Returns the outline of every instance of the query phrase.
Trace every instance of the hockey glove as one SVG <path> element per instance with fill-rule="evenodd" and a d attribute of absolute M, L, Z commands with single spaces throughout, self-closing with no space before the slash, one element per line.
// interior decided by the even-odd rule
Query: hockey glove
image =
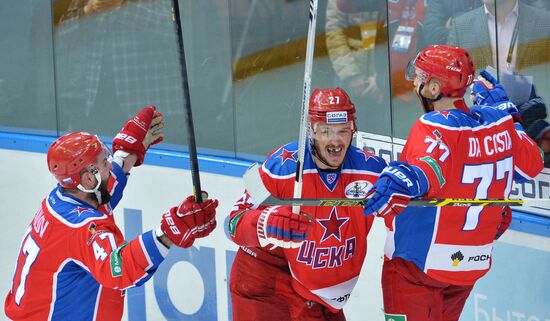
<path fill-rule="evenodd" d="M 479 76 L 477 80 L 475 80 L 472 86 L 472 95 L 474 95 L 474 103 L 478 105 L 496 106 L 503 102 L 510 101 L 503 87 L 490 73 L 483 69 L 482 69 Z"/>
<path fill-rule="evenodd" d="M 272 249 L 276 247 L 289 248 L 298 248 L 311 232 L 313 228 L 313 219 L 305 214 L 297 214 L 293 213 L 291 207 L 272 206 L 263 210 L 259 217 L 257 224 L 257 232 L 260 245 L 264 247 L 270 244 L 273 245 Z"/>
<path fill-rule="evenodd" d="M 503 233 L 507 230 L 511 223 L 512 219 L 512 212 L 511 208 L 509 206 L 505 207 L 504 207 L 501 218 L 501 221 L 497 229 L 497 232 L 495 236 L 495 240 L 499 239 Z"/>
<path fill-rule="evenodd" d="M 490 73 L 483 69 L 481 69 L 479 78 L 472 84 L 472 92 L 474 103 L 478 105 L 485 105 L 508 111 L 512 116 L 515 122 L 521 122 L 521 117 L 517 108 L 509 99 L 502 85 Z"/>
<path fill-rule="evenodd" d="M 384 170 L 375 184 L 367 194 L 367 202 L 364 209 L 364 214 L 368 215 L 372 213 L 377 216 L 382 217 L 389 215 L 397 215 L 403 211 L 411 199 L 425 194 L 428 189 L 428 182 L 424 172 L 417 167 L 409 165 L 403 162 L 393 161 Z"/>
<path fill-rule="evenodd" d="M 117 151 L 121 151 L 127 153 L 137 155 L 137 160 L 134 166 L 138 166 L 142 164 L 145 156 L 145 154 L 149 147 L 162 141 L 164 137 L 162 130 L 164 126 L 162 114 L 156 110 L 155 106 L 144 107 L 136 116 L 126 122 L 122 129 L 115 137 L 112 144 L 114 153 L 116 157 Z"/>
<path fill-rule="evenodd" d="M 210 234 L 216 228 L 216 220 L 215 215 L 218 204 L 218 200 L 206 200 L 202 203 L 195 203 L 194 196 L 190 196 L 178 207 L 173 207 L 162 216 L 161 223 L 161 230 L 175 246 L 186 248 L 191 246 L 196 238 L 201 238 Z"/>

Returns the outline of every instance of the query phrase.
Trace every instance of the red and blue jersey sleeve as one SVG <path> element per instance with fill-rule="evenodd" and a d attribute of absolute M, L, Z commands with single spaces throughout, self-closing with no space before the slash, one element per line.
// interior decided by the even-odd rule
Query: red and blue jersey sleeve
<path fill-rule="evenodd" d="M 406 145 L 402 153 L 402 160 L 411 165 L 416 166 L 424 172 L 429 182 L 429 195 L 437 195 L 446 183 L 445 179 L 452 167 L 452 160 L 451 147 L 446 138 L 453 133 L 447 134 L 445 138 L 441 135 L 441 131 L 436 126 L 417 121 L 412 128 Z"/>
<path fill-rule="evenodd" d="M 78 251 L 84 264 L 99 283 L 106 287 L 120 289 L 141 285 L 150 278 L 168 253 L 168 249 L 158 241 L 154 231 L 149 231 L 128 242 L 124 240 L 122 233 L 111 219 L 95 220 L 78 229 Z"/>
<path fill-rule="evenodd" d="M 295 175 L 296 165 L 295 159 L 297 152 L 297 143 L 291 143 L 272 151 L 259 169 L 260 176 L 267 190 L 273 195 L 280 197 L 292 197 L 292 195 L 287 195 L 289 190 L 292 191 L 294 187 L 287 187 L 288 183 L 293 184 Z M 262 206 L 250 196 L 246 189 L 244 193 L 241 197 L 235 204 L 230 212 L 229 233 L 233 241 L 239 245 L 249 247 L 255 247 L 260 246 L 257 234 L 257 222 L 262 210 L 267 206 Z M 284 179 L 272 179 L 273 174 L 281 172 L 286 173 L 288 177 L 293 179 L 286 180 Z"/>

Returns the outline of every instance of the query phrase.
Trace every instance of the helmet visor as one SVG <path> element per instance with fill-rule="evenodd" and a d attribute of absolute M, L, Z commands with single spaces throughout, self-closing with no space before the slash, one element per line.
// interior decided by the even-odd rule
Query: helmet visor
<path fill-rule="evenodd" d="M 408 81 L 414 81 L 416 77 L 420 83 L 426 83 L 429 77 L 428 73 L 424 71 L 416 66 L 416 59 L 411 59 L 407 65 L 405 77 Z"/>

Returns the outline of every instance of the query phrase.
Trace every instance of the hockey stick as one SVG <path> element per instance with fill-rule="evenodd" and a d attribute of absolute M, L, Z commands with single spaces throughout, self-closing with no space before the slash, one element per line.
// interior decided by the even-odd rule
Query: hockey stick
<path fill-rule="evenodd" d="M 178 0 L 172 0 L 173 8 L 173 18 L 175 22 L 175 27 L 178 39 L 178 44 L 179 46 L 178 51 L 180 63 L 180 68 L 183 85 L 184 101 L 184 107 L 186 111 L 186 126 L 188 137 L 188 145 L 190 161 L 190 166 L 192 177 L 194 197 L 197 203 L 202 203 L 202 191 L 200 181 L 197 155 L 193 120 L 190 100 L 189 89 L 186 65 L 185 54 L 182 31 Z"/>
<path fill-rule="evenodd" d="M 364 207 L 367 199 L 329 198 L 278 198 L 272 195 L 265 187 L 259 173 L 258 163 L 254 163 L 245 173 L 243 177 L 244 184 L 253 201 L 262 205 L 304 206 L 359 206 Z M 501 206 L 533 206 L 544 207 L 550 206 L 550 199 L 412 199 L 409 203 L 410 206 Z"/>
<path fill-rule="evenodd" d="M 306 133 L 308 124 L 307 113 L 310 98 L 311 84 L 311 79 L 315 38 L 316 20 L 317 14 L 318 0 L 310 0 L 309 9 L 309 21 L 306 51 L 303 94 L 302 99 L 302 104 L 299 139 L 298 142 L 298 152 L 296 168 L 296 180 L 294 184 L 294 198 L 300 198 L 302 193 L 302 187 L 303 165 L 305 155 Z M 292 211 L 295 213 L 299 213 L 299 205 L 293 205 Z"/>

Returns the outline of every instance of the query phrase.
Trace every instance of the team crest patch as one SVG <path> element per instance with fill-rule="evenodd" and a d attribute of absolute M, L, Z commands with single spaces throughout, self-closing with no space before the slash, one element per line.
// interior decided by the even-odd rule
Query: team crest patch
<path fill-rule="evenodd" d="M 337 178 L 338 176 L 338 174 L 334 173 L 330 173 L 326 175 L 328 184 L 333 184 Z"/>
<path fill-rule="evenodd" d="M 341 111 L 337 112 L 327 112 L 326 115 L 326 123 L 329 124 L 334 124 L 347 123 L 348 119 L 347 115 L 347 111 Z"/>
<path fill-rule="evenodd" d="M 91 245 L 95 237 L 99 235 L 104 233 L 108 233 L 108 231 L 104 230 L 97 230 L 95 229 L 95 225 L 94 223 L 93 232 L 91 225 L 89 230 L 91 234 L 91 235 L 87 241 L 87 244 L 88 246 Z"/>
<path fill-rule="evenodd" d="M 346 198 L 355 199 L 360 199 L 365 198 L 372 185 L 371 183 L 365 180 L 358 180 L 360 181 L 356 181 L 352 182 L 346 186 L 345 190 L 345 194 Z"/>

